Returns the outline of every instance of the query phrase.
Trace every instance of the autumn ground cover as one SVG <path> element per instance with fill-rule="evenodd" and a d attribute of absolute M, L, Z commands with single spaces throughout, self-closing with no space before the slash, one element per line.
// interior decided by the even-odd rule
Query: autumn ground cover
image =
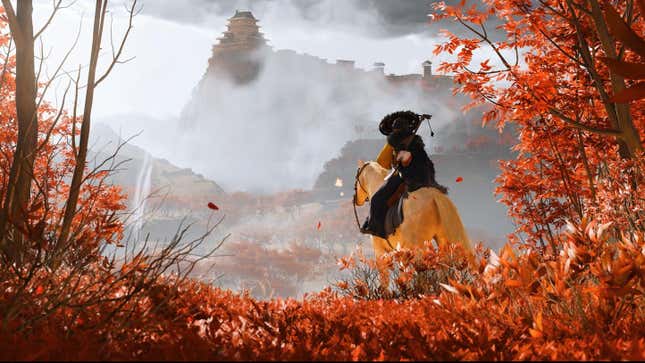
<path fill-rule="evenodd" d="M 641 234 L 636 241 L 607 241 L 607 225 L 591 224 L 579 229 L 572 226 L 565 238 L 566 246 L 557 256 L 546 256 L 535 251 L 518 256 L 509 245 L 498 256 L 490 250 L 479 249 L 479 268 L 471 269 L 458 250 L 437 251 L 431 246 L 419 251 L 398 250 L 377 261 L 364 259 L 359 254 L 342 260 L 343 267 L 352 270 L 351 277 L 331 288 L 302 299 L 259 301 L 246 295 L 218 289 L 200 282 L 169 277 L 157 280 L 136 297 L 117 308 L 119 296 L 137 284 L 136 274 L 115 285 L 108 294 L 113 299 L 77 311 L 72 304 L 26 326 L 26 321 L 41 316 L 56 288 L 39 285 L 26 288 L 24 300 L 30 303 L 19 315 L 5 322 L 13 329 L 22 328 L 26 331 L 3 330 L 1 342 L 3 359 L 110 359 L 277 360 L 314 359 L 318 360 L 481 359 L 642 359 L 645 351 L 645 314 L 643 301 L 644 241 Z M 7 288 L 13 282 L 3 280 L 3 306 L 11 295 Z M 83 291 L 91 290 L 95 282 L 88 279 Z"/>
<path fill-rule="evenodd" d="M 644 5 L 643 1 L 486 1 L 483 7 L 437 5 L 436 17 L 457 21 L 473 32 L 473 38 L 452 36 L 435 51 L 452 53 L 457 57 L 440 68 L 455 75 L 457 89 L 490 106 L 483 122 L 512 123 L 518 128 L 517 159 L 502 162 L 499 190 L 519 228 L 504 248 L 496 252 L 478 246 L 476 267 L 469 265 L 457 247 L 437 249 L 430 244 L 416 251 L 396 250 L 377 260 L 366 259 L 360 250 L 338 261 L 347 277 L 321 292 L 299 299 L 256 300 L 247 294 L 223 290 L 189 277 L 198 260 L 191 257 L 204 239 L 185 240 L 186 226 L 181 226 L 166 245 L 155 248 L 142 241 L 124 242 L 123 193 L 104 182 L 115 167 L 108 162 L 94 170 L 83 169 L 78 208 L 66 219 L 68 198 L 79 163 L 76 141 L 86 118 L 45 103 L 37 103 L 37 138 L 27 202 L 15 213 L 6 213 L 14 195 L 11 178 L 24 155 L 16 151 L 24 143 L 17 103 L 16 57 L 11 52 L 12 37 L 4 25 L 0 40 L 4 51 L 0 93 L 0 166 L 2 173 L 3 224 L 0 260 L 0 359 L 147 360 L 159 359 L 224 360 L 319 360 L 588 359 L 645 360 L 645 245 L 642 142 L 645 129 L 643 111 Z M 472 54 L 480 47 L 489 47 L 498 58 L 471 69 Z M 506 36 L 502 42 L 490 39 L 483 20 L 494 15 Z"/>

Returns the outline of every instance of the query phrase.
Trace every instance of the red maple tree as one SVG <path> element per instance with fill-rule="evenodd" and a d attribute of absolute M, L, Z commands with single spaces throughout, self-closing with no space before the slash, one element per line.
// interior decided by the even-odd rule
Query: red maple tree
<path fill-rule="evenodd" d="M 585 217 L 614 222 L 614 232 L 642 229 L 644 225 L 645 200 L 642 196 L 643 138 L 645 134 L 645 108 L 635 89 L 643 84 L 625 78 L 623 74 L 606 65 L 607 58 L 616 62 L 642 62 L 645 54 L 637 41 L 626 41 L 628 37 L 641 39 L 645 26 L 643 20 L 643 2 L 620 2 L 616 5 L 595 0 L 502 1 L 487 0 L 479 7 L 462 0 L 458 5 L 436 4 L 435 19 L 448 19 L 459 23 L 469 30 L 473 37 L 461 37 L 445 31 L 448 41 L 436 47 L 435 54 L 444 53 L 455 55 L 457 59 L 440 64 L 439 71 L 454 73 L 458 86 L 454 91 L 470 95 L 474 101 L 467 107 L 482 104 L 491 105 L 483 118 L 483 123 L 496 122 L 500 129 L 509 122 L 517 125 L 518 139 L 514 148 L 520 155 L 514 160 L 501 162 L 502 173 L 497 180 L 499 184 L 498 191 L 518 226 L 516 236 L 526 236 L 529 244 L 553 247 L 558 233 L 567 221 L 580 221 Z M 493 56 L 477 65 L 472 64 L 473 54 L 487 52 Z M 611 95 L 621 93 L 634 100 L 617 102 Z M 494 30 L 489 28 L 491 20 L 499 24 Z M 627 94 L 627 87 L 635 84 Z M 619 27 L 624 33 L 615 32 Z"/>

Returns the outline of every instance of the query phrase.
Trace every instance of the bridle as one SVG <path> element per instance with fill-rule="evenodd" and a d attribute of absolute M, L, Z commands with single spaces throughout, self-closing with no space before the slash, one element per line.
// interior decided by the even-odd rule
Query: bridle
<path fill-rule="evenodd" d="M 360 175 L 369 164 L 370 163 L 366 163 L 359 167 L 356 172 L 354 187 L 353 205 L 355 220 L 360 231 L 361 227 L 356 207 L 357 207 L 357 197 L 358 187 L 360 187 L 367 195 L 366 201 L 369 201 L 369 194 L 360 181 Z"/>
<path fill-rule="evenodd" d="M 369 164 L 370 163 L 366 163 L 357 169 L 357 172 L 355 177 L 354 190 L 353 204 L 354 214 L 355 218 L 358 229 L 361 230 L 361 227 L 356 207 L 357 205 L 357 198 L 358 186 L 367 194 L 366 201 L 369 201 L 369 194 L 362 184 L 360 180 L 360 175 Z M 385 240 L 391 249 L 394 250 L 394 248 L 387 237 Z"/>

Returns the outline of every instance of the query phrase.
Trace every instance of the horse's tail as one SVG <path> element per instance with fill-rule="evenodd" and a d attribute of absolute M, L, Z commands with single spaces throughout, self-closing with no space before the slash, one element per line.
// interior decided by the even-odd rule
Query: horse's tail
<path fill-rule="evenodd" d="M 434 201 L 437 208 L 440 220 L 440 223 L 443 227 L 445 236 L 449 243 L 458 243 L 462 245 L 464 249 L 469 255 L 470 262 L 473 263 L 474 259 L 473 249 L 456 207 L 446 195 L 437 193 L 435 196 Z"/>

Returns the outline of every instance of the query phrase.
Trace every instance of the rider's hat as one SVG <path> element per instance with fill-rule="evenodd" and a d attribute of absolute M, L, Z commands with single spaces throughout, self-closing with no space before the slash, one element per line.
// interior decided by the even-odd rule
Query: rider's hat
<path fill-rule="evenodd" d="M 415 113 L 411 111 L 398 111 L 385 116 L 382 120 L 379 125 L 379 131 L 384 135 L 389 135 L 395 130 L 400 130 L 412 132 L 417 129 L 421 121 L 420 117 Z"/>

